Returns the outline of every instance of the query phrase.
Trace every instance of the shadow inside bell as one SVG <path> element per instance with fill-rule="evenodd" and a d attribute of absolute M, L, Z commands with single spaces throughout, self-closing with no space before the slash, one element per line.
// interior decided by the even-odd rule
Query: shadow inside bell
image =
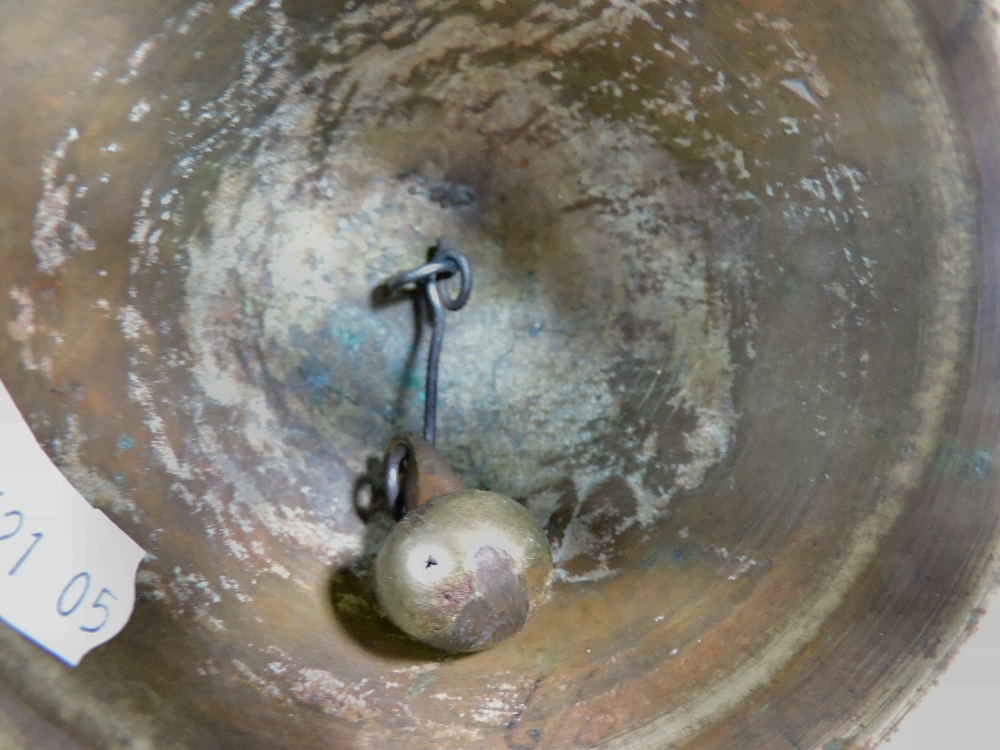
<path fill-rule="evenodd" d="M 362 555 L 353 564 L 331 570 L 328 588 L 332 613 L 347 636 L 364 649 L 381 657 L 412 661 L 446 661 L 456 656 L 415 641 L 397 628 L 383 613 L 375 591 L 374 562 L 378 551 L 395 524 L 384 493 L 381 480 L 382 462 L 380 457 L 372 456 L 367 459 L 367 471 L 355 483 L 353 495 L 354 506 L 365 526 Z"/>

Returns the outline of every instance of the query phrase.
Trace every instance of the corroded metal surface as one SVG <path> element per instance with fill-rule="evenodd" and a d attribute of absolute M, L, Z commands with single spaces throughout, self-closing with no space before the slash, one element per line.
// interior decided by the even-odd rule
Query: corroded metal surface
<path fill-rule="evenodd" d="M 435 497 L 460 491 L 464 488 L 460 480 L 455 476 L 447 462 L 433 446 L 421 437 L 409 434 L 404 434 L 391 439 L 384 453 L 384 463 L 394 465 L 403 470 L 401 483 L 402 507 L 407 511 L 412 511 Z M 393 454 L 400 450 L 405 457 L 405 466 L 400 466 Z"/>
<path fill-rule="evenodd" d="M 997 303 L 997 59 L 989 3 L 742 0 L 548 3 L 482 2 L 159 2 L 140 12 L 103 0 L 0 2 L 0 169 L 0 376 L 69 480 L 152 553 L 140 570 L 140 601 L 128 628 L 71 672 L 6 630 L 0 632 L 0 728 L 22 746 L 455 748 L 867 747 L 884 733 L 962 639 L 996 573 Z M 521 633 L 488 652 L 453 658 L 414 644 L 382 617 L 372 591 L 372 562 L 393 521 L 358 502 L 358 489 L 390 436 L 419 426 L 422 349 L 409 308 L 370 295 L 385 276 L 418 263 L 441 234 L 466 251 L 477 272 L 477 294 L 449 327 L 449 350 L 471 353 L 442 372 L 441 451 L 463 483 L 522 499 L 547 532 L 555 566 L 552 596 Z"/>
<path fill-rule="evenodd" d="M 466 490 L 436 497 L 403 516 L 381 547 L 375 563 L 376 593 L 385 613 L 404 631 L 425 643 L 457 653 L 487 649 L 515 635 L 544 601 L 549 591 L 552 563 L 547 539 L 529 511 L 509 498 L 492 492 Z"/>

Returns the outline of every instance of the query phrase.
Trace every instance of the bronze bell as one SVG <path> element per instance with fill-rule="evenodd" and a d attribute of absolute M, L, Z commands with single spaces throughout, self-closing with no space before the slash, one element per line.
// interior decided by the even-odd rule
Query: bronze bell
<path fill-rule="evenodd" d="M 597 0 L 593 2 L 228 0 L 224 2 L 39 0 L 4 4 L 0 22 L 0 375 L 43 446 L 74 486 L 150 553 L 139 569 L 137 606 L 125 630 L 70 670 L 0 625 L 0 745 L 15 748 L 502 748 L 509 750 L 580 748 L 869 748 L 881 741 L 938 676 L 976 623 L 997 578 L 998 196 L 1000 165 L 1000 36 L 991 3 L 948 0 L 806 3 L 789 0 Z M 372 289 L 444 234 L 466 253 L 478 276 L 475 304 L 449 320 L 448 352 L 470 353 L 443 368 L 440 452 L 463 485 L 514 497 L 545 536 L 553 564 L 549 595 L 512 637 L 461 656 L 418 642 L 393 625 L 377 594 L 378 555 L 401 524 L 431 525 L 437 500 L 396 520 L 384 507 L 356 502 L 362 480 L 383 481 L 381 446 L 419 421 L 426 338 L 410 305 L 373 298 Z M 500 572 L 487 620 L 504 635 L 534 598 L 533 574 L 501 546 L 477 544 L 471 557 L 448 546 L 459 570 Z M 434 576 L 446 565 L 429 553 L 404 557 L 403 570 Z M 455 525 L 476 523 L 474 512 L 447 515 Z"/>

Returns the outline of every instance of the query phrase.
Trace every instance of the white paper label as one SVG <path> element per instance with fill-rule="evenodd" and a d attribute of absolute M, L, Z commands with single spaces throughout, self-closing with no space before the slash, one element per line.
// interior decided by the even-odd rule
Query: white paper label
<path fill-rule="evenodd" d="M 124 627 L 132 612 L 135 599 L 135 574 L 145 552 L 104 514 L 90 505 L 67 481 L 37 443 L 4 386 L 0 382 L 0 619 L 71 666 L 76 666 L 87 652 L 110 639 Z"/>

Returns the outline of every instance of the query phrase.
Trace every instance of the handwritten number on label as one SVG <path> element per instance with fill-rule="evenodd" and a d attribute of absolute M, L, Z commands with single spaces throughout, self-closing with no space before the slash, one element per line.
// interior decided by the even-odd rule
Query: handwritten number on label
<path fill-rule="evenodd" d="M 56 602 L 56 610 L 60 616 L 69 617 L 79 610 L 87 598 L 92 582 L 91 573 L 84 571 L 73 576 L 63 589 Z M 79 626 L 80 630 L 89 633 L 96 633 L 105 627 L 112 617 L 110 602 L 119 599 L 109 588 L 102 588 L 91 604 L 90 610 L 97 610 L 102 613 L 98 622 L 93 625 L 84 624 Z M 25 550 L 9 570 L 7 576 L 15 576 L 44 537 L 43 532 L 31 532 L 32 540 Z M 11 539 L 21 532 L 25 524 L 24 514 L 18 510 L 12 510 L 3 514 L 2 519 L 10 518 L 14 520 L 13 529 L 0 534 L 0 542 Z M 4 495 L 4 491 L 0 491 L 0 496 Z"/>
<path fill-rule="evenodd" d="M 74 489 L 38 445 L 30 427 L 25 423 L 4 385 L 0 381 L 0 630 L 9 626 L 70 666 L 77 666 L 86 654 L 118 633 L 129 619 L 135 600 L 135 574 L 144 553 L 141 548 L 110 519 Z M 0 750 L 9 744 L 0 730 Z"/>
<path fill-rule="evenodd" d="M 0 535 L 0 542 L 13 537 L 20 532 L 24 524 L 24 516 L 20 511 L 12 510 L 4 514 L 4 518 L 11 517 L 17 517 L 17 524 L 13 531 Z"/>
<path fill-rule="evenodd" d="M 69 616 L 76 612 L 84 601 L 90 588 L 92 578 L 88 572 L 82 572 L 75 575 L 64 588 L 57 601 L 57 612 L 64 617 Z M 103 611 L 103 617 L 98 624 L 93 626 L 81 625 L 80 630 L 90 633 L 94 633 L 102 629 L 110 619 L 111 615 L 110 605 L 103 600 L 107 598 L 117 601 L 117 596 L 110 590 L 103 587 L 91 605 L 91 609 L 97 609 Z M 74 597 L 70 594 L 75 590 L 80 588 L 78 582 L 82 582 L 82 589 L 78 595 Z"/>
<path fill-rule="evenodd" d="M 112 599 L 117 600 L 117 598 L 108 588 L 102 588 L 92 605 L 92 609 L 99 609 L 103 610 L 104 614 L 103 618 L 98 625 L 91 627 L 81 625 L 80 629 L 89 633 L 93 633 L 102 629 L 110 619 L 111 613 L 109 606 L 101 601 L 106 595 Z"/>
<path fill-rule="evenodd" d="M 26 550 L 9 571 L 7 575 L 12 576 L 16 574 L 21 566 L 43 537 L 43 533 L 39 532 L 33 532 L 31 536 L 35 537 Z"/>
<path fill-rule="evenodd" d="M 79 607 L 88 593 L 91 581 L 90 573 L 82 572 L 75 575 L 65 586 L 57 601 L 57 612 L 63 616 L 68 616 L 74 613 Z M 70 606 L 66 607 L 66 598 L 78 581 L 83 581 L 83 588 L 79 595 Z"/>
<path fill-rule="evenodd" d="M 31 534 L 34 538 L 26 550 L 8 572 L 8 576 L 12 576 L 16 574 L 22 565 L 40 541 L 44 535 L 40 532 L 35 532 Z M 25 522 L 24 515 L 21 511 L 13 510 L 4 514 L 3 518 L 16 517 L 16 525 L 13 530 L 4 534 L 0 535 L 0 541 L 10 539 L 17 535 L 22 529 Z M 4 491 L 0 491 L 0 498 L 4 495 Z"/>

